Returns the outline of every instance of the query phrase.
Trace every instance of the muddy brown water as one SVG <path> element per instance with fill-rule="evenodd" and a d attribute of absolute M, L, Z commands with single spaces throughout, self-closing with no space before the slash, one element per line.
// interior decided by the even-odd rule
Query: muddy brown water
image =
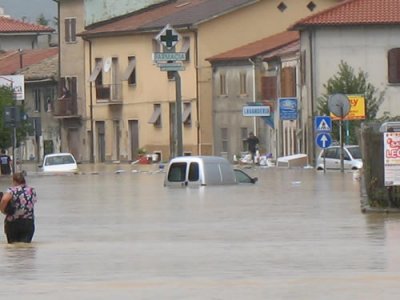
<path fill-rule="evenodd" d="M 81 165 L 82 174 L 67 176 L 43 176 L 39 173 L 28 171 L 27 182 L 37 189 L 39 200 L 36 207 L 36 234 L 31 245 L 7 245 L 4 234 L 0 236 L 0 299 L 233 299 L 397 299 L 400 293 L 400 220 L 398 215 L 361 214 L 359 183 L 353 179 L 352 173 L 329 172 L 325 174 L 311 169 L 252 168 L 246 171 L 260 179 L 255 185 L 174 189 L 163 187 L 163 174 L 156 165 L 143 168 L 127 165 Z M 9 185 L 9 178 L 1 177 L 0 189 L 4 190 Z"/>

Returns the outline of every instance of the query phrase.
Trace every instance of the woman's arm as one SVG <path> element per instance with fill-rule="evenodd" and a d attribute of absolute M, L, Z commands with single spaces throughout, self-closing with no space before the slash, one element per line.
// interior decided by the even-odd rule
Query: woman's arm
<path fill-rule="evenodd" d="M 4 211 L 7 206 L 9 202 L 12 198 L 12 194 L 8 192 L 6 193 L 5 193 L 1 199 L 0 204 L 0 210 L 4 215 Z"/>

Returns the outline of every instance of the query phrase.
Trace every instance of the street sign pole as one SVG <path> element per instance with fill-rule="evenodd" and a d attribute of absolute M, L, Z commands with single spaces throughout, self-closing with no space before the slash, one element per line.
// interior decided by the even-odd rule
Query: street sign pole
<path fill-rule="evenodd" d="M 180 73 L 176 71 L 175 70 L 174 75 L 176 86 L 176 126 L 175 124 L 177 137 L 176 143 L 177 145 L 176 149 L 177 153 L 177 156 L 181 156 L 183 155 L 183 151 L 182 130 L 182 109 L 181 82 L 181 78 L 179 74 Z"/>

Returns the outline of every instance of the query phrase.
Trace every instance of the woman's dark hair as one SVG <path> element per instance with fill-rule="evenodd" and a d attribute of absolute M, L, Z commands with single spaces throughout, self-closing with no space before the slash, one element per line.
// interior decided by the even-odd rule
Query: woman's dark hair
<path fill-rule="evenodd" d="M 19 172 L 13 174 L 13 181 L 17 183 L 18 184 L 24 184 L 26 183 L 25 178 L 23 173 Z"/>

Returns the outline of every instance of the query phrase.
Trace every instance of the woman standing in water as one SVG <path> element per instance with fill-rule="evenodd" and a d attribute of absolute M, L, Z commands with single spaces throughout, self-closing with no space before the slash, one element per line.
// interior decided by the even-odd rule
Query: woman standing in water
<path fill-rule="evenodd" d="M 13 182 L 13 186 L 9 187 L 2 197 L 0 203 L 0 211 L 6 215 L 4 225 L 4 229 L 8 243 L 22 242 L 26 243 L 30 243 L 33 237 L 35 229 L 34 218 L 34 206 L 37 200 L 36 192 L 34 188 L 27 185 L 23 173 L 14 173 L 12 177 Z"/>

